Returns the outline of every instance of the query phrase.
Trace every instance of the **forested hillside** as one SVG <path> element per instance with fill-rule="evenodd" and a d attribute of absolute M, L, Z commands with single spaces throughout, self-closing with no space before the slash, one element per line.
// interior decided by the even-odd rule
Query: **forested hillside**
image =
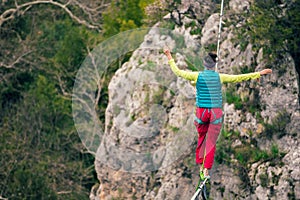
<path fill-rule="evenodd" d="M 95 158 L 84 147 L 75 128 L 72 113 L 72 91 L 77 71 L 88 54 L 101 42 L 120 32 L 136 28 L 151 26 L 158 22 L 170 29 L 183 26 L 190 29 L 191 34 L 201 37 L 201 30 L 209 14 L 198 19 L 192 6 L 181 13 L 180 7 L 185 2 L 180 0 L 168 1 L 144 0 L 104 0 L 72 1 L 62 0 L 1 0 L 0 5 L 0 159 L 0 199 L 88 199 L 92 188 L 99 183 L 94 164 Z M 267 65 L 282 74 L 291 69 L 274 67 L 281 62 L 283 57 L 288 53 L 293 58 L 298 76 L 299 86 L 300 62 L 300 2 L 291 0 L 281 1 L 264 0 L 253 3 L 249 11 L 242 14 L 244 20 L 243 27 L 236 30 L 236 34 L 242 48 L 251 43 L 255 50 L 263 49 Z M 113 74 L 131 57 L 130 53 L 112 64 L 101 79 L 101 93 L 96 110 L 103 128 L 105 123 L 105 111 L 108 104 L 108 86 Z M 210 1 L 209 13 L 219 12 L 221 0 Z M 264 161 L 264 156 L 282 156 L 275 145 L 269 155 L 259 155 L 254 159 Z M 221 162 L 227 162 L 226 149 L 222 149 L 220 156 L 216 158 Z M 230 103 L 235 103 L 241 106 L 249 106 L 246 101 L 241 101 L 232 98 Z M 241 151 L 240 160 L 245 167 L 253 159 L 243 160 Z M 266 130 L 270 132 L 274 131 L 274 126 L 266 123 Z M 184 17 L 192 21 L 188 25 L 181 22 Z M 251 109 L 257 110 L 263 109 L 254 105 Z M 209 45 L 208 49 L 213 50 L 216 45 Z M 240 71 L 249 72 L 249 68 L 244 68 Z M 170 17 L 166 20 L 162 20 L 168 13 Z M 225 27 L 229 27 L 231 22 L 225 22 Z M 295 194 L 290 194 L 291 199 L 295 198 Z M 229 8 L 227 2 L 225 8 Z"/>
<path fill-rule="evenodd" d="M 96 176 L 94 166 L 94 157 L 86 151 L 82 144 L 74 126 L 71 107 L 72 90 L 76 73 L 87 54 L 100 42 L 112 35 L 122 31 L 142 26 L 145 16 L 144 9 L 149 2 L 136 0 L 126 1 L 88 1 L 84 2 L 74 1 L 53 1 L 41 0 L 39 1 L 1 1 L 0 12 L 0 102 L 0 142 L 0 197 L 10 199 L 88 199 L 92 186 L 98 182 Z M 104 89 L 101 99 L 103 107 L 98 110 L 104 109 L 108 91 Z M 112 75 L 108 74 L 104 79 L 106 83 Z M 116 65 L 110 72 L 111 74 L 120 66 Z M 98 118 L 104 119 L 103 115 Z"/>

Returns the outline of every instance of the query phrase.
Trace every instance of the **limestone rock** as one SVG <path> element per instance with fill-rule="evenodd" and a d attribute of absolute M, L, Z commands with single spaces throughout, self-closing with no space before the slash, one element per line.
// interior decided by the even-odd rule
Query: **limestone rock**
<path fill-rule="evenodd" d="M 216 14 L 211 15 L 207 20 L 202 30 L 201 44 L 202 46 L 206 46 L 210 44 L 214 44 L 217 43 L 217 36 L 218 32 L 219 14 L 215 13 Z"/>
<path fill-rule="evenodd" d="M 172 49 L 176 49 L 176 41 L 168 36 L 161 34 L 154 29 L 145 36 L 144 41 L 133 53 L 129 61 L 122 66 L 114 75 L 109 86 L 109 104 L 106 111 L 105 134 L 95 162 L 95 167 L 100 184 L 93 187 L 89 199 L 148 199 L 154 200 L 177 199 L 181 200 L 190 199 L 198 180 L 198 166 L 195 165 L 193 153 L 196 145 L 196 132 L 193 126 L 194 97 L 195 91 L 189 82 L 175 76 L 169 68 L 164 55 L 158 50 L 167 44 Z M 284 151 L 284 155 L 273 162 L 266 160 L 250 163 L 247 169 L 239 164 L 237 159 L 232 154 L 230 166 L 223 164 L 215 164 L 211 172 L 211 199 L 224 199 L 286 199 L 290 197 L 300 200 L 300 152 L 298 139 L 300 131 L 300 115 L 297 109 L 297 95 L 298 87 L 294 63 L 290 56 L 286 55 L 282 62 L 274 66 L 273 75 L 262 77 L 259 84 L 250 84 L 241 86 L 238 92 L 241 96 L 251 96 L 254 100 L 253 89 L 257 91 L 262 110 L 261 115 L 265 122 L 260 122 L 254 114 L 236 109 L 233 104 L 224 103 L 224 126 L 229 131 L 236 131 L 242 139 L 231 140 L 230 148 L 234 149 L 243 146 L 245 142 L 257 141 L 251 147 L 270 152 L 272 145 L 277 145 L 279 153 Z M 182 2 L 181 12 L 192 10 L 198 19 L 205 20 L 202 30 L 201 43 L 198 37 L 190 34 L 190 27 L 178 26 L 172 31 L 181 35 L 186 48 L 175 52 L 176 62 L 179 67 L 187 70 L 188 66 L 184 53 L 187 49 L 216 43 L 219 17 L 217 13 L 212 13 L 214 5 L 211 1 L 195 2 L 186 0 Z M 243 66 L 252 66 L 255 59 L 258 64 L 256 71 L 265 68 L 265 62 L 262 55 L 262 50 L 255 52 L 250 43 L 243 49 L 236 39 L 233 25 L 222 29 L 220 72 L 232 74 L 239 71 Z M 271 139 L 261 138 L 265 131 L 264 124 L 273 122 L 281 111 L 285 111 L 290 118 L 283 130 L 287 133 L 280 138 L 275 137 L 277 133 Z M 233 16 L 248 10 L 252 1 L 244 1 L 230 0 L 228 13 Z M 183 23 L 186 24 L 194 19 L 183 17 Z M 230 20 L 231 16 L 224 15 L 225 19 Z M 143 152 L 151 150 L 147 156 Z M 206 13 L 212 14 L 207 19 Z M 157 49 L 150 48 L 157 45 Z M 202 25 L 197 21 L 197 25 Z M 291 70 L 281 70 L 285 68 Z"/>
<path fill-rule="evenodd" d="M 251 2 L 249 1 L 244 1 L 234 0 L 230 0 L 229 3 L 230 10 L 231 10 L 235 13 L 240 13 L 247 12 L 249 10 Z"/>

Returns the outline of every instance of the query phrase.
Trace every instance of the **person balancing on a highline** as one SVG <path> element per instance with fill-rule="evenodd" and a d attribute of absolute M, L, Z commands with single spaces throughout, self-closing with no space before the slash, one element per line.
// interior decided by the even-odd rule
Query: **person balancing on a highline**
<path fill-rule="evenodd" d="M 168 62 L 172 70 L 176 75 L 188 80 L 196 83 L 196 101 L 195 118 L 194 123 L 198 133 L 198 143 L 196 149 L 196 162 L 200 167 L 200 179 L 202 180 L 210 178 L 209 171 L 213 165 L 216 148 L 216 142 L 222 126 L 222 96 L 221 83 L 235 83 L 253 79 L 258 79 L 260 76 L 272 73 L 272 69 L 265 69 L 259 72 L 250 73 L 238 75 L 231 75 L 219 73 L 215 71 L 217 56 L 215 53 L 210 53 L 203 58 L 204 71 L 193 72 L 181 70 L 177 67 L 169 49 L 164 49 L 164 52 L 168 59 Z"/>

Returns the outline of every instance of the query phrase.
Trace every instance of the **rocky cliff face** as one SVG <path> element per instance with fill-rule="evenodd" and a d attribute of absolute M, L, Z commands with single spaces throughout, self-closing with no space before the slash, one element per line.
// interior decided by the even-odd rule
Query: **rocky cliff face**
<path fill-rule="evenodd" d="M 102 146 L 98 149 L 105 159 L 96 159 L 95 164 L 100 185 L 94 187 L 90 199 L 189 199 L 193 194 L 198 178 L 198 167 L 194 163 L 194 151 L 196 143 L 196 131 L 193 126 L 194 88 L 189 82 L 176 77 L 168 67 L 167 60 L 161 52 L 162 47 L 166 45 L 173 49 L 181 49 L 175 54 L 178 67 L 182 69 L 189 69 L 185 51 L 193 55 L 201 47 L 216 43 L 216 38 L 218 22 L 218 14 L 211 14 L 213 4 L 183 2 L 182 10 L 192 9 L 199 20 L 195 22 L 196 26 L 201 28 L 202 37 L 191 34 L 192 27 L 188 25 L 194 20 L 189 18 L 182 18 L 183 26 L 174 28 L 171 32 L 182 36 L 181 40 L 186 44 L 178 48 L 178 41 L 168 34 L 163 33 L 154 28 L 146 35 L 144 41 L 138 49 L 134 51 L 129 61 L 122 66 L 115 74 L 109 86 L 109 103 L 106 113 L 105 133 Z M 252 81 L 235 85 L 224 86 L 224 91 L 233 88 L 233 93 L 226 92 L 224 110 L 224 130 L 218 142 L 216 162 L 211 172 L 210 197 L 214 199 L 300 199 L 300 150 L 299 146 L 300 116 L 297 100 L 298 87 L 294 64 L 290 56 L 286 55 L 280 62 L 273 65 L 273 75 L 261 78 L 260 82 Z M 230 0 L 225 17 L 227 23 L 232 24 L 225 27 L 222 33 L 220 72 L 233 74 L 241 72 L 244 66 L 256 71 L 263 69 L 266 63 L 262 58 L 262 50 L 254 51 L 251 44 L 242 49 L 236 38 L 234 29 L 244 22 L 240 17 L 239 12 L 245 12 L 249 7 L 252 1 L 242 1 Z M 244 107 L 237 106 L 237 102 L 230 100 L 230 95 L 238 95 Z M 211 13 L 208 18 L 203 13 Z M 254 60 L 259 65 L 253 66 Z M 200 25 L 201 20 L 206 23 Z"/>

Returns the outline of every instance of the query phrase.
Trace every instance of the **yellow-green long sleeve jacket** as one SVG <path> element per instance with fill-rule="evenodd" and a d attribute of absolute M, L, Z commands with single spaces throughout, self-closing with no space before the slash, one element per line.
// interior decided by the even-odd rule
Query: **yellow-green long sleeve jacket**
<path fill-rule="evenodd" d="M 260 78 L 260 73 L 258 72 L 253 72 L 255 73 L 250 73 L 238 75 L 231 75 L 219 73 L 221 83 L 236 83 L 252 79 L 255 79 Z M 191 72 L 183 70 L 180 70 L 176 65 L 174 59 L 170 59 L 172 60 L 169 60 L 169 64 L 173 72 L 178 76 L 190 81 L 195 82 L 196 82 L 198 78 L 199 72 Z"/>

